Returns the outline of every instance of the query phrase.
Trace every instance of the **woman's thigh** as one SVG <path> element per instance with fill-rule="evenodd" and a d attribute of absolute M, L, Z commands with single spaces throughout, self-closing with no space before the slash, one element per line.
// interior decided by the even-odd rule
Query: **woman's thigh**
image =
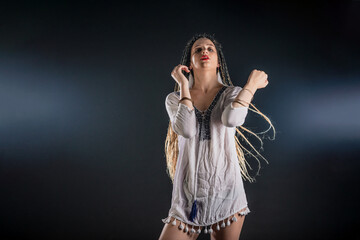
<path fill-rule="evenodd" d="M 182 224 L 184 228 L 182 230 L 179 228 L 180 222 L 179 220 L 176 220 L 176 225 L 172 225 L 172 221 L 175 219 L 171 216 L 170 223 L 164 225 L 163 229 L 159 238 L 159 240 L 195 240 L 197 239 L 199 235 L 197 232 L 193 233 L 191 233 L 192 225 L 181 223 Z M 185 230 L 186 225 L 188 227 L 188 231 L 186 233 Z M 195 230 L 198 230 L 199 227 L 195 226 L 194 227 Z M 199 228 L 202 229 L 202 227 Z"/>
<path fill-rule="evenodd" d="M 220 229 L 221 230 L 216 230 L 215 226 L 217 226 L 214 223 L 213 227 L 213 231 L 211 234 L 211 240 L 239 240 L 242 227 L 245 219 L 245 215 L 241 215 L 240 212 L 244 210 L 244 209 L 242 210 L 236 214 L 237 218 L 237 221 L 232 221 L 230 225 Z"/>

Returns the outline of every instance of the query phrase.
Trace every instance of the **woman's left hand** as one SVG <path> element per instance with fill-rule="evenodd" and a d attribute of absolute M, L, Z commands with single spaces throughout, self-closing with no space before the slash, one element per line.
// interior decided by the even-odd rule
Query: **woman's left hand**
<path fill-rule="evenodd" d="M 265 88 L 268 84 L 269 83 L 267 77 L 268 79 L 268 75 L 265 72 L 260 70 L 254 69 L 251 73 L 248 79 L 248 80 L 249 85 L 255 86 L 257 89 L 261 88 Z"/>

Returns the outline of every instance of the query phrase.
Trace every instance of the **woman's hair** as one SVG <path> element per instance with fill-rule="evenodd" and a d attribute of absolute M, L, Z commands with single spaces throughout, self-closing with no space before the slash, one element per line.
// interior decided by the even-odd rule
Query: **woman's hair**
<path fill-rule="evenodd" d="M 270 119 L 263 114 L 251 103 L 250 104 L 248 109 L 262 116 L 271 125 L 265 132 L 255 133 L 242 126 L 235 127 L 237 132 L 247 144 L 249 144 L 256 153 L 255 155 L 241 144 L 235 133 L 236 148 L 238 159 L 243 179 L 252 182 L 257 180 L 249 176 L 246 165 L 252 170 L 252 168 L 246 160 L 245 155 L 253 156 L 258 162 L 259 167 L 256 175 L 259 175 L 260 166 L 260 162 L 257 156 L 259 156 L 265 160 L 268 165 L 268 162 L 255 148 L 245 136 L 243 133 L 247 132 L 257 138 L 261 144 L 260 150 L 263 150 L 263 143 L 261 139 L 263 139 L 265 135 L 261 138 L 257 135 L 264 134 L 269 131 L 271 127 L 273 128 L 274 136 L 271 140 L 275 139 L 275 129 L 270 120 Z M 187 43 L 183 52 L 180 64 L 188 66 L 190 65 L 191 50 L 194 42 L 200 38 L 206 38 L 212 41 L 217 49 L 218 59 L 220 65 L 219 70 L 224 85 L 229 86 L 234 86 L 231 81 L 221 44 L 213 37 L 215 36 L 205 33 L 200 34 L 195 34 Z M 179 151 L 178 146 L 178 135 L 173 130 L 170 121 L 165 142 L 165 151 L 167 167 L 167 173 L 173 183 L 178 155 Z M 180 87 L 176 82 L 174 91 L 179 91 Z M 189 73 L 183 71 L 184 75 L 189 79 Z M 190 73 L 194 76 L 192 69 Z M 254 109 L 250 109 L 251 105 Z"/>

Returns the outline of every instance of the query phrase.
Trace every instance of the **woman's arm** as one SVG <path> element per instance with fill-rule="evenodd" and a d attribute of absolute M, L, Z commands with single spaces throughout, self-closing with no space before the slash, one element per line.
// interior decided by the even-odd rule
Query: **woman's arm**
<path fill-rule="evenodd" d="M 180 96 L 173 92 L 167 95 L 165 102 L 166 109 L 169 116 L 172 128 L 176 134 L 183 136 L 185 138 L 192 138 L 196 133 L 196 118 L 195 111 L 192 105 L 192 102 L 188 100 L 184 100 L 179 103 L 180 99 L 185 96 L 191 98 L 188 86 L 183 85 L 185 86 L 181 86 Z"/>
<path fill-rule="evenodd" d="M 239 92 L 237 96 L 234 100 L 235 101 L 237 100 L 241 102 L 243 104 L 241 104 L 237 102 L 232 102 L 232 106 L 235 108 L 241 107 L 242 106 L 249 107 L 249 104 L 247 103 L 250 103 L 253 97 L 252 92 L 254 95 L 257 89 L 257 88 L 253 83 L 247 82 L 249 83 L 245 84 L 241 91 Z M 249 91 L 245 90 L 248 89 Z"/>
<path fill-rule="evenodd" d="M 267 79 L 268 75 L 264 72 L 259 70 L 254 69 L 251 73 L 249 77 L 248 81 L 243 88 L 235 86 L 225 101 L 225 104 L 221 119 L 223 124 L 228 127 L 232 127 L 241 126 L 244 122 L 248 112 L 249 103 L 251 102 L 257 89 L 266 87 L 268 83 Z"/>
<path fill-rule="evenodd" d="M 227 127 L 232 127 L 241 126 L 245 121 L 248 111 L 248 107 L 240 104 L 241 103 L 233 102 L 237 99 L 240 100 L 249 101 L 250 98 L 251 100 L 252 95 L 246 90 L 238 86 L 233 86 L 230 90 L 225 97 L 224 104 L 224 108 L 221 116 L 221 120 L 223 124 Z M 244 88 L 247 87 L 245 84 Z"/>
<path fill-rule="evenodd" d="M 184 82 L 179 84 L 180 88 L 180 98 L 178 99 L 182 99 L 184 97 L 190 98 L 191 100 L 191 97 L 189 89 L 189 82 Z M 195 109 L 193 107 L 192 101 L 188 100 L 189 99 L 185 99 L 180 102 L 185 105 L 191 110 Z"/>

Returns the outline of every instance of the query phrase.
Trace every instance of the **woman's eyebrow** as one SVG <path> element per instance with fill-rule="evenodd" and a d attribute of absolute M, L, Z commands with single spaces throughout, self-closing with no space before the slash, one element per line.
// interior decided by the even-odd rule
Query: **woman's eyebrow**
<path fill-rule="evenodd" d="M 214 45 L 210 44 L 205 44 L 209 46 L 216 47 Z M 200 46 L 202 45 L 198 45 L 193 48 L 195 48 Z"/>

